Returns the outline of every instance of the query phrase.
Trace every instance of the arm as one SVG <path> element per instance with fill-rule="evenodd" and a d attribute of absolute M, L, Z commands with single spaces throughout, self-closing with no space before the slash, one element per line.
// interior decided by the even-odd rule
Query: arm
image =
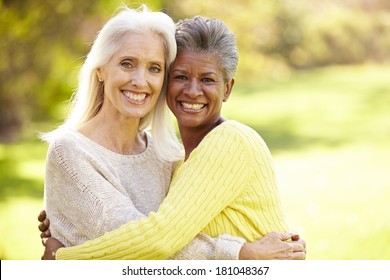
<path fill-rule="evenodd" d="M 55 147 L 50 150 L 47 162 L 49 178 L 48 179 L 46 197 L 49 201 L 49 207 L 56 207 L 52 220 L 56 228 L 56 218 L 60 214 L 62 220 L 66 220 L 69 225 L 77 232 L 85 232 L 83 241 L 98 237 L 91 232 L 97 232 L 101 235 L 106 231 L 116 228 L 128 221 L 132 219 L 137 219 L 143 216 L 134 206 L 130 198 L 126 195 L 121 195 L 118 191 L 119 187 L 114 185 L 113 179 L 108 182 L 106 178 L 110 178 L 108 171 L 101 170 L 97 170 L 85 159 L 79 161 L 80 157 L 76 157 L 73 150 L 65 152 L 61 150 L 61 147 Z M 240 238 L 231 237 L 231 239 L 222 238 L 218 237 L 214 239 L 207 236 L 197 236 L 184 248 L 172 257 L 183 259 L 237 259 L 243 243 Z M 68 232 L 64 232 L 60 229 L 53 228 L 53 236 L 70 247 L 67 237 Z M 115 198 L 117 203 L 107 203 L 107 194 L 114 192 L 118 192 L 121 198 Z M 112 224 L 104 225 L 100 220 L 105 213 L 111 213 L 109 219 Z M 91 211 L 88 209 L 93 209 L 98 218 L 90 219 Z M 112 209 L 106 210 L 110 206 L 116 206 L 116 213 Z M 60 188 L 55 182 L 61 182 Z M 94 203 L 93 207 L 88 205 L 88 203 Z M 80 169 L 84 173 L 77 173 Z M 39 227 L 46 226 L 42 223 Z M 62 202 L 67 200 L 67 204 Z M 45 234 L 42 232 L 41 237 Z M 73 165 L 73 169 L 69 168 Z M 110 193 L 106 193 L 109 189 Z M 40 217 L 42 221 L 45 219 Z M 51 248 L 55 248 L 54 244 Z"/>
<path fill-rule="evenodd" d="M 251 260 L 255 259 L 270 260 L 274 259 L 279 260 L 304 260 L 306 257 L 306 243 L 297 235 L 290 233 L 283 233 L 271 232 L 261 239 L 255 242 L 242 244 L 243 241 L 239 239 L 234 240 L 230 235 L 224 235 L 215 239 L 203 234 L 199 234 L 196 238 L 200 240 L 205 239 L 204 246 L 200 244 L 195 244 L 193 252 L 190 245 L 188 245 L 180 251 L 174 254 L 170 259 L 202 259 L 202 250 L 206 252 L 215 252 L 215 259 L 237 259 L 237 253 L 239 253 L 238 259 L 243 260 Z M 41 233 L 42 243 L 45 247 L 45 252 L 41 259 L 54 260 L 56 251 L 64 245 L 53 238 L 50 238 L 49 221 L 46 217 L 46 213 L 43 209 L 38 216 L 39 226 Z M 232 255 L 224 253 L 227 248 L 232 248 Z M 207 246 L 211 243 L 217 243 L 217 246 Z M 188 256 L 192 253 L 193 258 Z M 188 251 L 187 254 L 182 252 L 184 251 Z M 194 239 L 191 243 L 196 243 Z M 292 241 L 287 242 L 290 238 Z"/>
<path fill-rule="evenodd" d="M 182 249 L 168 259 L 197 259 L 195 260 L 206 259 L 216 260 L 223 259 L 238 259 L 241 254 L 249 258 L 254 257 L 255 249 L 247 245 L 246 250 L 242 250 L 245 240 L 237 237 L 227 235 L 223 235 L 216 238 L 213 238 L 201 233 Z M 63 244 L 54 238 L 50 238 L 51 236 L 49 226 L 50 228 L 50 222 L 46 215 L 46 211 L 42 210 L 38 216 L 38 220 L 40 223 L 38 227 L 41 233 L 42 244 L 44 245 L 45 249 L 44 254 L 42 257 L 43 260 L 51 260 L 55 259 L 55 254 L 58 249 L 65 246 Z"/>
<path fill-rule="evenodd" d="M 157 213 L 151 213 L 148 218 L 142 218 L 136 222 L 131 222 L 114 231 L 107 233 L 102 237 L 75 247 L 61 248 L 57 251 L 57 259 L 88 259 L 92 258 L 113 259 L 165 259 L 183 247 L 201 231 L 204 227 L 234 199 L 239 195 L 242 190 L 248 170 L 248 158 L 247 151 L 241 148 L 241 142 L 234 143 L 237 149 L 233 149 L 235 154 L 230 156 L 243 162 L 237 166 L 229 164 L 230 160 L 226 158 L 226 147 L 220 143 L 214 143 L 213 139 L 206 145 L 211 145 L 213 152 L 208 154 L 202 154 L 202 149 L 197 149 L 180 169 L 182 171 L 185 164 L 197 166 L 177 176 L 166 198 Z"/>

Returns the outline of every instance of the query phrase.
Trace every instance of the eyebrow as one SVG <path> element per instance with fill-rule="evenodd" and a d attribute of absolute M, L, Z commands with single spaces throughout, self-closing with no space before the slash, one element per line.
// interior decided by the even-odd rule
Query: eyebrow
<path fill-rule="evenodd" d="M 188 71 L 178 68 L 180 69 L 172 69 L 173 74 L 174 73 L 176 72 L 186 74 L 187 72 Z M 202 71 L 201 75 L 217 75 L 215 76 L 219 75 L 215 72 L 205 72 L 203 73 Z"/>
<path fill-rule="evenodd" d="M 120 61 L 125 60 L 132 60 L 136 61 L 140 60 L 136 57 L 130 56 L 123 56 L 119 57 L 119 59 Z M 152 60 L 150 61 L 149 62 L 149 63 L 154 64 L 165 65 L 165 61 L 157 60 Z"/>

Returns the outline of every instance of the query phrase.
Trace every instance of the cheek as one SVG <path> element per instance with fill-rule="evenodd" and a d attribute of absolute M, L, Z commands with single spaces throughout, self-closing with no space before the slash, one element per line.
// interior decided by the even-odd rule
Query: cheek
<path fill-rule="evenodd" d="M 171 104 L 172 106 L 177 95 L 178 90 L 178 86 L 177 88 L 174 84 L 168 84 L 167 91 L 167 99 L 166 97 L 168 105 Z"/>
<path fill-rule="evenodd" d="M 162 90 L 164 81 L 164 79 L 159 77 L 157 77 L 153 79 L 151 84 L 152 84 L 153 87 L 156 92 L 156 94 L 160 94 Z"/>

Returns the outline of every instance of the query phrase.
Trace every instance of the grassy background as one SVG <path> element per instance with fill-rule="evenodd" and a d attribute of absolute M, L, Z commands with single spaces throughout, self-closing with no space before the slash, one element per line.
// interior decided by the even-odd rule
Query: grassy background
<path fill-rule="evenodd" d="M 255 128 L 269 144 L 280 179 L 280 190 L 286 214 L 292 228 L 300 233 L 307 241 L 309 259 L 390 259 L 390 160 L 390 66 L 365 65 L 363 66 L 335 67 L 296 74 L 282 82 L 249 84 L 241 84 L 237 81 L 231 99 L 224 106 L 224 115 L 241 121 Z M 42 252 L 36 218 L 42 206 L 44 166 L 46 146 L 35 140 L 26 140 L 16 144 L 0 146 L 0 259 L 39 259 Z"/>

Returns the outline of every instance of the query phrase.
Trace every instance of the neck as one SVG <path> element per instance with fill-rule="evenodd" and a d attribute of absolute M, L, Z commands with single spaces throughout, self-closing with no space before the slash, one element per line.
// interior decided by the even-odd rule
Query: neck
<path fill-rule="evenodd" d="M 112 151 L 121 154 L 138 154 L 144 151 L 146 147 L 146 140 L 143 133 L 140 133 L 139 128 L 139 119 L 127 118 L 129 119 L 115 119 L 108 115 L 99 112 L 96 116 L 79 128 L 79 131 L 87 137 L 99 144 Z"/>
<path fill-rule="evenodd" d="M 225 121 L 225 119 L 221 117 L 218 120 L 212 123 L 208 123 L 201 126 L 193 127 L 189 127 L 181 126 L 180 124 L 178 125 L 180 134 L 185 151 L 185 160 L 187 160 L 191 153 L 199 144 L 207 134 L 220 124 Z"/>

